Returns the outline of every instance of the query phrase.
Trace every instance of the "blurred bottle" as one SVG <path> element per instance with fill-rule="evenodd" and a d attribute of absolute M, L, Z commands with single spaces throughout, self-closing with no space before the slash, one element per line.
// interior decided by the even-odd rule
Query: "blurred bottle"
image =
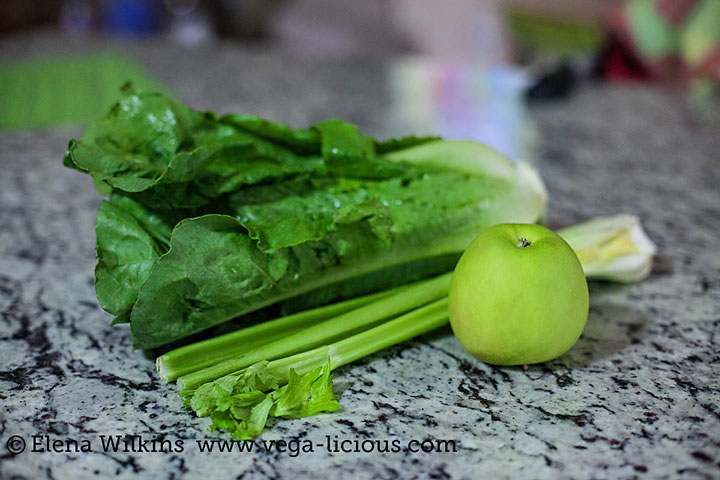
<path fill-rule="evenodd" d="M 125 36 L 145 36 L 155 33 L 160 29 L 161 21 L 161 7 L 158 0 L 103 0 L 100 5 L 103 25 L 109 33 Z"/>

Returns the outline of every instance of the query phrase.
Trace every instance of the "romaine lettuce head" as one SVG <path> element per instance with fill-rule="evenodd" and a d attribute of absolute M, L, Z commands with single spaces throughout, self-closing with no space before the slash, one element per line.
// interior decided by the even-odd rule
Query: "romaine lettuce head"
<path fill-rule="evenodd" d="M 317 303 L 391 287 L 452 269 L 461 252 L 482 229 L 499 222 L 536 222 L 544 216 L 548 196 L 537 172 L 527 163 L 513 163 L 488 146 L 469 141 L 449 141 L 431 137 L 409 137 L 381 142 L 360 134 L 355 126 L 333 119 L 298 130 L 249 115 L 218 115 L 193 110 L 156 93 L 143 93 L 127 88 L 118 104 L 103 118 L 91 125 L 79 140 L 70 142 L 65 164 L 91 174 L 100 192 L 110 196 L 99 208 L 96 225 L 97 245 L 96 292 L 101 305 L 121 322 L 130 321 L 135 348 L 158 347 L 255 310 L 281 302 Z"/>

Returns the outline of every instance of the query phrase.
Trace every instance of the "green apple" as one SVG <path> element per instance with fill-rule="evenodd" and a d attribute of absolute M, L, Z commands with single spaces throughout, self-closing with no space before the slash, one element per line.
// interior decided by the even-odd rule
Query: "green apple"
<path fill-rule="evenodd" d="M 589 304 L 588 287 L 582 267 L 574 251 L 561 237 L 545 227 L 531 224 L 498 224 L 483 231 L 464 252 L 454 271 L 449 292 L 449 311 L 451 327 L 462 346 L 471 354 L 484 362 L 501 365 L 522 365 L 544 362 L 560 356 L 573 346 L 582 332 L 587 319 Z"/>

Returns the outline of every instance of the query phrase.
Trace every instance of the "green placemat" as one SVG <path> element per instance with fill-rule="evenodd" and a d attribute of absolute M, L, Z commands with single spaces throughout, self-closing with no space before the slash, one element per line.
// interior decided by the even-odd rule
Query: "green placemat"
<path fill-rule="evenodd" d="M 596 24 L 588 21 L 558 19 L 511 9 L 507 12 L 507 23 L 513 40 L 523 48 L 539 52 L 566 55 L 596 51 L 601 47 L 603 40 L 602 28 Z"/>
<path fill-rule="evenodd" d="M 118 97 L 120 86 L 130 81 L 139 89 L 159 90 L 169 94 L 168 89 L 152 78 L 134 61 L 119 54 L 96 54 L 91 56 L 40 58 L 0 64 L 0 128 L 20 128 L 49 127 L 63 125 L 82 125 L 105 113 Z"/>

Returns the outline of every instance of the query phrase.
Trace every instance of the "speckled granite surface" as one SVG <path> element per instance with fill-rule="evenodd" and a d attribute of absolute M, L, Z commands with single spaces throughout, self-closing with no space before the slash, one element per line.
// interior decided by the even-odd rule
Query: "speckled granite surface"
<path fill-rule="evenodd" d="M 537 164 L 550 189 L 550 225 L 563 226 L 597 215 L 625 212 L 637 214 L 661 252 L 650 280 L 634 285 L 592 284 L 589 322 L 578 344 L 560 359 L 528 370 L 492 367 L 471 359 L 446 330 L 388 350 L 338 371 L 335 382 L 346 411 L 302 420 L 283 421 L 262 435 L 261 440 L 310 441 L 315 452 L 296 455 L 271 451 L 201 453 L 194 441 L 217 437 L 204 431 L 207 423 L 186 413 L 172 387 L 157 381 L 153 360 L 131 350 L 127 328 L 107 326 L 110 316 L 97 307 L 93 290 L 94 245 L 93 222 L 99 199 L 86 175 L 63 168 L 60 160 L 67 141 L 77 130 L 0 134 L 0 478 L 129 478 L 320 478 L 720 478 L 720 395 L 718 337 L 720 329 L 720 206 L 720 125 L 696 120 L 679 94 L 641 88 L 588 86 L 570 102 L 533 108 L 541 139 Z M 374 62 L 302 59 L 224 47 L 198 51 L 127 45 L 127 50 L 195 107 L 252 112 L 300 125 L 334 115 L 360 124 L 365 132 L 381 135 L 405 133 L 400 125 L 389 125 L 383 65 Z M 339 440 L 409 441 L 431 439 L 456 441 L 457 453 L 329 453 L 326 439 Z M 89 47 L 40 35 L 0 41 L 0 59 L 51 51 L 83 51 Z M 101 434 L 181 441 L 183 452 L 103 452 Z M 92 452 L 32 452 L 33 434 L 48 451 L 46 442 L 75 440 Z M 26 439 L 25 453 L 9 454 L 7 441 L 16 434 Z"/>

